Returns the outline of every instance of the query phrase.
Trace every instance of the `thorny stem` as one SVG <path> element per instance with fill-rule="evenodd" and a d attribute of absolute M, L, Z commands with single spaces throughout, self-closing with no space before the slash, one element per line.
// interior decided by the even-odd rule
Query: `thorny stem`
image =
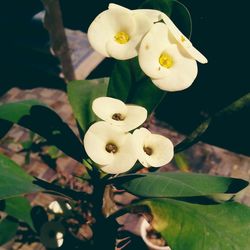
<path fill-rule="evenodd" d="M 250 93 L 248 93 L 232 103 L 228 106 L 223 109 L 215 114 L 215 117 L 219 117 L 223 115 L 229 115 L 235 112 L 236 111 L 242 110 L 243 108 L 250 107 Z"/>
<path fill-rule="evenodd" d="M 232 103 L 228 106 L 216 113 L 211 117 L 210 117 L 203 122 L 188 136 L 181 142 L 175 146 L 175 153 L 181 152 L 194 144 L 200 140 L 201 136 L 203 136 L 206 131 L 211 123 L 214 122 L 219 119 L 223 116 L 228 115 L 230 115 L 235 112 L 243 109 L 250 106 L 250 93 L 248 93 Z"/>
<path fill-rule="evenodd" d="M 110 230 L 115 230 L 112 228 L 113 224 L 110 225 L 106 219 L 103 213 L 103 201 L 104 197 L 105 185 L 102 179 L 98 178 L 93 181 L 94 192 L 93 190 L 93 216 L 95 219 L 95 223 L 93 227 L 93 242 L 94 244 L 93 249 L 109 249 L 110 245 L 114 245 L 115 243 L 115 237 L 114 233 L 113 236 Z"/>
<path fill-rule="evenodd" d="M 124 214 L 129 213 L 143 213 L 149 211 L 145 205 L 135 205 L 137 204 L 130 205 L 114 213 L 107 218 L 105 216 L 103 212 L 103 202 L 106 183 L 103 179 L 98 178 L 93 181 L 94 192 L 93 190 L 93 216 L 95 219 L 95 223 L 93 227 L 93 245 L 94 243 L 93 249 L 109 249 L 114 248 L 116 239 L 117 229 L 121 226 L 117 223 L 116 218 Z"/>

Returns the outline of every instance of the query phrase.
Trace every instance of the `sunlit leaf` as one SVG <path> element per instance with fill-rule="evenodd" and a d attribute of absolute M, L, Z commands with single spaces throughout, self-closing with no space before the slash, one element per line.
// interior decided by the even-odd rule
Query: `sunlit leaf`
<path fill-rule="evenodd" d="M 3 199 L 19 196 L 29 193 L 33 193 L 36 192 L 44 190 L 34 184 L 33 185 L 34 178 L 26 173 L 23 169 L 14 162 L 7 157 L 1 154 L 0 155 L 0 200 Z"/>
<path fill-rule="evenodd" d="M 90 80 L 85 80 L 73 81 L 67 84 L 68 97 L 73 110 L 74 115 L 82 131 L 85 132 L 90 124 L 91 123 L 96 120 L 96 116 L 94 114 L 92 110 L 92 103 L 95 98 L 102 96 L 106 96 L 107 89 L 108 83 L 107 77 L 102 79 Z"/>
<path fill-rule="evenodd" d="M 250 207 L 233 202 L 229 202 L 221 204 L 205 205 L 195 204 L 169 199 L 154 199 L 152 200 L 144 201 L 143 203 L 149 206 L 150 209 L 153 216 L 152 225 L 156 230 L 160 232 L 169 245 L 174 250 L 181 250 L 185 249 L 192 250 L 227 250 L 231 249 L 238 250 L 245 250 L 249 249 L 250 241 L 249 235 L 250 233 Z"/>
<path fill-rule="evenodd" d="M 13 103 L 2 104 L 0 107 L 0 118 L 9 122 L 18 124 L 23 127 L 27 128 L 43 137 L 51 144 L 56 146 L 66 154 L 70 156 L 80 162 L 82 162 L 85 152 L 83 148 L 82 144 L 73 132 L 66 123 L 62 120 L 58 114 L 51 109 L 41 104 L 35 100 L 26 100 Z"/>
<path fill-rule="evenodd" d="M 5 200 L 4 211 L 5 212 L 9 215 L 21 221 L 25 222 L 32 228 L 33 228 L 33 224 L 31 216 L 31 206 L 27 198 L 21 197 L 13 197 L 15 198 L 10 198 Z"/>

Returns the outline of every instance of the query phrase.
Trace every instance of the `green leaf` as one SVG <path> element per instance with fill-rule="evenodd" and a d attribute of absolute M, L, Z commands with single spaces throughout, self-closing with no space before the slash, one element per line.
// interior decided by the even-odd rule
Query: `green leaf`
<path fill-rule="evenodd" d="M 53 159 L 57 159 L 60 155 L 60 152 L 58 148 L 54 146 L 50 146 L 47 150 L 47 154 Z"/>
<path fill-rule="evenodd" d="M 7 119 L 11 116 L 18 116 L 18 111 L 13 108 L 13 106 L 12 106 L 8 109 L 10 110 L 2 110 L 2 112 L 0 108 L 0 138 L 4 137 L 7 132 L 12 128 L 13 124 L 13 122 L 11 122 Z M 32 105 L 40 105 L 42 104 L 38 101 L 36 100 L 26 100 L 20 105 L 19 109 L 20 113 L 23 113 L 23 115 L 27 114 L 27 108 L 25 107 Z M 1 105 L 4 106 L 5 104 Z"/>
<path fill-rule="evenodd" d="M 152 225 L 154 229 L 161 233 L 161 234 L 173 250 L 181 250 L 185 249 L 192 250 L 245 250 L 249 249 L 250 241 L 249 235 L 250 233 L 250 208 L 246 206 L 233 202 L 229 202 L 221 204 L 207 205 L 193 204 L 181 201 L 166 199 L 153 199 L 155 200 L 145 201 L 141 203 L 148 205 L 153 216 Z"/>
<path fill-rule="evenodd" d="M 191 173 L 171 172 L 154 172 L 156 173 L 151 173 L 139 175 L 137 174 L 134 178 L 128 179 L 129 174 L 122 177 L 114 178 L 112 183 L 116 183 L 129 192 L 135 195 L 145 197 L 184 197 L 201 196 L 205 196 L 212 195 L 218 193 L 234 194 L 238 192 L 247 186 L 248 186 L 248 182 L 244 180 L 233 178 L 217 176 L 213 176 L 202 174 Z"/>
<path fill-rule="evenodd" d="M 26 173 L 25 171 L 21 169 L 21 167 L 7 157 L 1 154 L 0 155 L 0 200 L 3 199 L 19 196 L 29 193 L 38 192 L 44 190 L 39 187 L 34 184 L 33 185 L 34 178 Z"/>
<path fill-rule="evenodd" d="M 27 128 L 43 137 L 51 144 L 56 146 L 66 154 L 70 156 L 76 160 L 82 162 L 85 152 L 82 144 L 73 132 L 65 122 L 51 109 L 45 106 L 34 100 L 27 100 L 18 102 L 4 104 L 0 106 L 0 119 L 8 121 L 12 123 L 16 123 L 23 127 Z"/>
<path fill-rule="evenodd" d="M 29 115 L 30 113 L 30 108 L 35 105 L 43 105 L 42 103 L 36 100 L 26 100 L 19 102 L 2 104 L 0 107 L 1 107 L 0 111 L 0 115 L 1 119 L 7 120 L 13 122 L 13 123 L 17 123 L 22 117 L 22 116 Z"/>
<path fill-rule="evenodd" d="M 101 79 L 91 80 L 85 80 L 73 81 L 67 84 L 68 97 L 73 110 L 74 115 L 82 131 L 86 131 L 90 124 L 96 120 L 96 116 L 94 114 L 92 110 L 92 103 L 95 98 L 102 96 L 106 96 L 108 81 L 106 77 Z"/>
<path fill-rule="evenodd" d="M 136 104 L 142 106 L 146 108 L 149 114 L 154 110 L 165 96 L 166 92 L 158 88 L 152 83 L 151 79 L 144 74 L 141 69 L 139 65 L 138 58 L 133 58 L 133 59 L 122 61 L 118 61 L 115 65 L 110 78 L 107 96 L 119 99 L 127 103 L 131 103 Z M 188 11 L 185 6 L 177 1 L 171 0 L 150 0 L 143 3 L 139 8 L 146 8 L 157 9 L 162 11 L 166 14 L 170 16 L 172 14 L 177 17 L 180 23 L 185 24 L 183 25 L 185 32 L 183 33 L 190 37 L 192 28 L 190 15 Z"/>
<path fill-rule="evenodd" d="M 31 215 L 31 211 L 32 207 L 31 207 L 29 202 L 27 198 L 21 197 L 16 197 L 14 198 L 10 198 L 5 200 L 5 206 L 4 210 L 8 215 L 12 216 L 21 221 L 25 222 L 33 229 L 34 229 L 32 220 Z"/>
<path fill-rule="evenodd" d="M 130 91 L 134 84 L 139 81 L 143 79 L 145 75 L 140 68 L 138 60 L 138 58 L 132 58 L 134 59 L 117 61 L 112 72 L 109 82 L 107 94 L 111 97 L 119 99 L 125 102 L 129 99 Z"/>
<path fill-rule="evenodd" d="M 16 234 L 17 229 L 18 227 L 18 223 L 7 217 L 2 220 L 0 220 L 0 246 L 6 243 L 13 238 Z"/>
<path fill-rule="evenodd" d="M 109 82 L 108 91 L 107 96 L 119 99 L 127 103 L 131 103 L 139 105 L 145 107 L 148 111 L 149 115 L 165 94 L 165 92 L 156 87 L 151 81 L 141 70 L 138 62 L 138 58 L 128 60 L 124 61 L 120 61 L 116 63 Z M 145 98 L 151 96 L 154 98 Z"/>
<path fill-rule="evenodd" d="M 148 115 L 150 115 L 160 103 L 165 96 L 166 92 L 160 89 L 153 84 L 149 78 L 145 78 L 140 81 L 136 83 L 136 87 L 132 88 L 130 94 L 129 99 L 125 102 L 136 104 L 142 106 L 146 108 L 148 112 Z"/>
<path fill-rule="evenodd" d="M 189 163 L 187 159 L 185 154 L 181 153 L 177 154 L 174 155 L 174 160 L 177 167 L 180 171 L 185 172 L 189 172 L 190 170 Z"/>
<path fill-rule="evenodd" d="M 138 62 L 138 58 L 128 60 L 124 61 L 118 61 L 115 65 L 114 69 L 112 72 L 109 83 L 107 94 L 107 96 L 119 99 L 127 103 L 131 103 L 139 105 L 145 107 L 148 111 L 149 115 L 153 111 L 165 94 L 166 93 L 155 86 L 148 77 L 144 75 L 144 74 L 141 70 Z"/>
<path fill-rule="evenodd" d="M 21 143 L 23 150 L 28 150 L 26 151 L 30 150 L 33 144 L 33 141 L 31 140 L 26 140 L 28 141 L 21 142 Z"/>

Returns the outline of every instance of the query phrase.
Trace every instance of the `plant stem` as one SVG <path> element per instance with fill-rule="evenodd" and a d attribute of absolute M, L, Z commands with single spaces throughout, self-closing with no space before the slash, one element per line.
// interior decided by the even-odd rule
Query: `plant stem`
<path fill-rule="evenodd" d="M 105 188 L 105 186 L 104 182 L 100 179 L 95 179 L 93 183 L 94 188 L 93 199 L 93 210 L 92 212 L 95 219 L 95 223 L 93 226 L 93 249 L 114 249 L 115 247 L 116 232 L 119 225 L 114 221 L 111 222 L 107 220 L 106 219 L 104 215 L 102 210 L 103 208 L 103 200 Z"/>
<path fill-rule="evenodd" d="M 211 117 L 210 117 L 196 127 L 191 134 L 187 136 L 184 140 L 175 146 L 175 153 L 181 152 L 182 151 L 193 145 L 200 140 L 201 136 L 203 136 L 212 122 L 214 122 L 222 117 L 226 115 L 230 115 L 234 113 L 250 106 L 250 93 L 248 93 L 232 103 L 228 106 L 216 113 Z"/>

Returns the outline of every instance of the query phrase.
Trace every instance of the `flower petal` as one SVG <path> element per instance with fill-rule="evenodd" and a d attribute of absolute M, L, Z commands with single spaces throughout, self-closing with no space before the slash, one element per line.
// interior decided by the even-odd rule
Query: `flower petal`
<path fill-rule="evenodd" d="M 139 13 L 133 12 L 133 18 L 135 19 L 136 25 L 135 35 L 136 35 L 140 36 L 141 40 L 145 35 L 148 31 L 149 31 L 153 24 L 151 20 L 147 15 L 143 13 Z"/>
<path fill-rule="evenodd" d="M 147 110 L 143 107 L 135 105 L 127 105 L 125 104 L 121 101 L 117 99 L 108 97 L 99 97 L 93 101 L 92 108 L 94 112 L 98 117 L 111 124 L 117 126 L 121 129 L 125 131 L 129 131 L 134 129 L 141 125 L 146 119 L 147 117 Z M 115 115 L 121 115 L 122 120 L 117 119 L 117 120 L 112 117 Z"/>
<path fill-rule="evenodd" d="M 101 168 L 104 172 L 112 174 L 117 174 L 126 172 L 132 168 L 137 160 L 136 151 L 135 153 L 134 145 L 134 141 L 132 136 L 130 133 L 126 134 L 126 139 L 122 145 L 121 144 L 120 149 L 115 155 L 112 162 Z"/>
<path fill-rule="evenodd" d="M 96 163 L 100 165 L 104 165 L 108 164 L 113 161 L 114 157 L 114 154 L 106 151 L 106 145 L 109 143 L 114 143 L 119 149 L 124 142 L 126 138 L 126 135 L 122 130 L 115 126 L 113 126 L 103 121 L 102 121 L 94 123 L 90 128 L 89 128 L 84 137 L 84 145 L 86 152 L 91 159 Z"/>
<path fill-rule="evenodd" d="M 112 57 L 119 60 L 127 60 L 136 57 L 138 53 L 138 45 L 140 42 L 141 38 L 140 36 L 136 36 L 132 38 L 127 42 L 128 43 L 122 44 L 117 43 L 114 39 L 110 39 L 107 43 L 106 45 L 106 49 L 111 57 Z"/>
<path fill-rule="evenodd" d="M 59 214 L 63 214 L 63 210 L 61 206 L 58 201 L 54 201 L 50 203 L 48 207 L 48 208 L 54 212 L 54 213 Z"/>
<path fill-rule="evenodd" d="M 144 167 L 150 167 L 150 165 L 148 162 L 148 156 L 143 149 L 144 145 L 144 143 L 147 137 L 151 135 L 150 131 L 144 128 L 139 128 L 141 129 L 136 129 L 133 133 L 133 137 L 134 141 L 136 154 L 139 161 Z"/>
<path fill-rule="evenodd" d="M 101 119 L 115 125 L 118 125 L 119 123 L 120 122 L 113 119 L 112 120 L 112 116 L 115 114 L 120 114 L 125 117 L 127 113 L 127 108 L 126 106 L 121 100 L 109 97 L 99 97 L 94 100 L 92 104 L 92 109 L 95 114 Z"/>
<path fill-rule="evenodd" d="M 138 43 L 138 39 L 135 39 L 134 35 L 136 28 L 136 21 L 133 17 L 132 15 L 132 11 L 123 7 L 116 5 L 116 7 L 114 8 L 110 7 L 110 12 L 114 20 L 115 27 L 113 28 L 114 32 L 113 34 L 107 42 L 105 46 L 107 51 L 110 56 L 116 59 L 123 60 L 129 59 L 134 57 L 138 54 L 136 48 Z M 129 37 L 129 41 L 126 43 L 122 44 L 118 43 L 115 39 L 115 35 L 119 32 L 125 32 Z"/>
<path fill-rule="evenodd" d="M 155 134 L 151 134 L 150 136 L 146 138 L 145 143 L 145 147 L 151 147 L 153 151 L 152 155 L 147 157 L 147 163 L 153 167 L 160 167 L 168 163 L 172 160 L 174 153 L 174 148 L 172 142 L 167 138 L 161 135 Z"/>
<path fill-rule="evenodd" d="M 143 166 L 148 167 L 152 166 L 153 167 L 158 167 L 162 166 L 166 164 L 173 158 L 174 152 L 174 148 L 172 142 L 167 138 L 163 136 L 157 134 L 153 134 L 145 128 L 141 128 L 134 131 L 133 136 L 136 149 L 136 151 L 138 159 Z M 152 150 L 152 153 L 149 155 L 143 150 L 146 148 Z"/>
<path fill-rule="evenodd" d="M 115 34 L 120 31 L 123 31 L 128 33 L 131 34 L 135 31 L 136 27 L 135 25 L 136 25 L 135 21 L 132 15 L 132 11 L 128 9 L 121 6 L 118 7 L 120 8 L 113 8 L 108 10 L 110 15 L 110 21 L 109 25 L 111 25 Z"/>
<path fill-rule="evenodd" d="M 120 8 L 113 8 L 109 10 L 104 11 L 97 16 L 91 24 L 88 30 L 88 38 L 91 45 L 94 49 L 103 55 L 107 57 L 112 56 L 107 50 L 107 43 L 112 40 L 114 40 L 116 33 L 122 31 L 128 33 L 128 34 L 133 33 L 136 27 L 134 18 L 132 16 L 132 12 L 128 9 L 122 7 Z"/>
<path fill-rule="evenodd" d="M 167 26 L 163 23 L 156 23 L 147 34 L 142 41 L 140 46 L 139 53 L 139 58 L 138 56 L 140 66 L 146 75 L 147 75 L 152 78 L 156 78 L 156 79 L 164 77 L 167 73 L 165 68 L 164 68 L 160 65 L 159 60 L 161 54 L 167 46 L 171 45 L 170 44 L 168 40 L 168 30 Z"/>
<path fill-rule="evenodd" d="M 140 42 L 144 36 L 149 30 L 151 28 L 152 24 L 151 20 L 145 15 L 142 13 L 133 13 L 133 18 L 135 22 L 135 27 L 132 33 L 132 30 L 128 31 L 130 38 L 128 42 L 123 44 L 117 43 L 114 39 L 110 39 L 107 43 L 106 48 L 109 54 L 113 57 L 120 60 L 125 60 L 130 59 L 136 56 L 137 56 Z M 111 9 L 115 9 L 117 8 L 113 8 Z M 122 28 L 121 31 L 123 31 Z"/>
<path fill-rule="evenodd" d="M 101 54 L 106 57 L 110 57 L 106 49 L 106 44 L 107 42 L 114 33 L 113 29 L 112 28 L 109 24 L 110 20 L 110 12 L 107 10 L 98 15 L 91 24 L 88 29 L 87 33 L 88 39 L 92 47 Z"/>
<path fill-rule="evenodd" d="M 121 125 L 119 127 L 125 131 L 129 131 L 134 129 L 138 127 L 144 123 L 147 118 L 147 110 L 143 107 L 135 105 L 126 105 L 127 107 L 127 113 L 125 119 Z"/>
<path fill-rule="evenodd" d="M 146 15 L 150 20 L 150 21 L 152 24 L 161 20 L 162 20 L 162 15 L 163 13 L 161 11 L 152 9 L 136 9 L 131 11 L 135 14 Z M 112 3 L 110 3 L 108 9 L 112 9 L 123 8 L 128 10 L 130 10 L 126 8 L 116 4 Z"/>
<path fill-rule="evenodd" d="M 206 57 L 193 46 L 189 48 L 188 47 L 187 51 L 194 59 L 203 64 L 209 63 L 208 62 L 208 61 Z"/>
<path fill-rule="evenodd" d="M 135 20 L 136 24 L 136 28 L 134 32 L 137 35 L 145 35 L 146 33 L 151 27 L 154 22 L 158 20 L 158 16 L 160 19 L 161 15 L 161 12 L 156 10 L 144 9 L 146 10 L 141 9 L 137 10 L 131 10 L 116 4 L 112 3 L 110 3 L 108 8 L 111 10 L 115 10 L 122 9 L 130 12 Z"/>
<path fill-rule="evenodd" d="M 108 9 L 111 10 L 118 10 L 116 9 L 120 10 L 118 9 L 126 11 L 130 11 L 131 10 L 127 8 L 117 4 L 111 3 L 108 5 Z"/>
<path fill-rule="evenodd" d="M 197 64 L 195 60 L 181 55 L 177 47 L 174 48 L 171 48 L 171 52 L 174 59 L 174 63 L 173 67 L 169 69 L 167 73 L 168 73 L 165 77 L 158 79 L 152 79 L 152 82 L 158 87 L 163 90 L 168 91 L 179 91 L 183 90 L 187 88 L 192 84 L 196 77 L 198 72 Z"/>
<path fill-rule="evenodd" d="M 141 67 L 145 74 L 149 76 L 152 80 L 155 85 L 160 88 L 167 91 L 175 91 L 182 90 L 190 86 L 193 82 L 197 75 L 197 65 L 196 61 L 188 56 L 186 52 L 182 50 L 175 44 L 171 44 L 168 38 L 168 29 L 166 24 L 160 23 L 156 23 L 148 33 L 142 41 L 139 53 L 139 62 Z M 168 55 L 171 59 L 171 65 L 168 67 L 164 67 L 160 62 L 160 58 L 162 54 Z"/>
<path fill-rule="evenodd" d="M 162 20 L 162 12 L 157 10 L 151 9 L 137 9 L 132 11 L 135 13 L 138 13 L 146 15 L 150 20 L 152 24 L 156 22 L 160 22 L 158 21 Z"/>
<path fill-rule="evenodd" d="M 175 25 L 172 21 L 166 14 L 162 13 L 162 18 L 168 27 L 170 32 L 181 47 L 183 47 L 186 51 L 191 57 L 199 62 L 204 64 L 208 62 L 205 56 L 200 53 L 192 44 L 189 40 Z"/>

